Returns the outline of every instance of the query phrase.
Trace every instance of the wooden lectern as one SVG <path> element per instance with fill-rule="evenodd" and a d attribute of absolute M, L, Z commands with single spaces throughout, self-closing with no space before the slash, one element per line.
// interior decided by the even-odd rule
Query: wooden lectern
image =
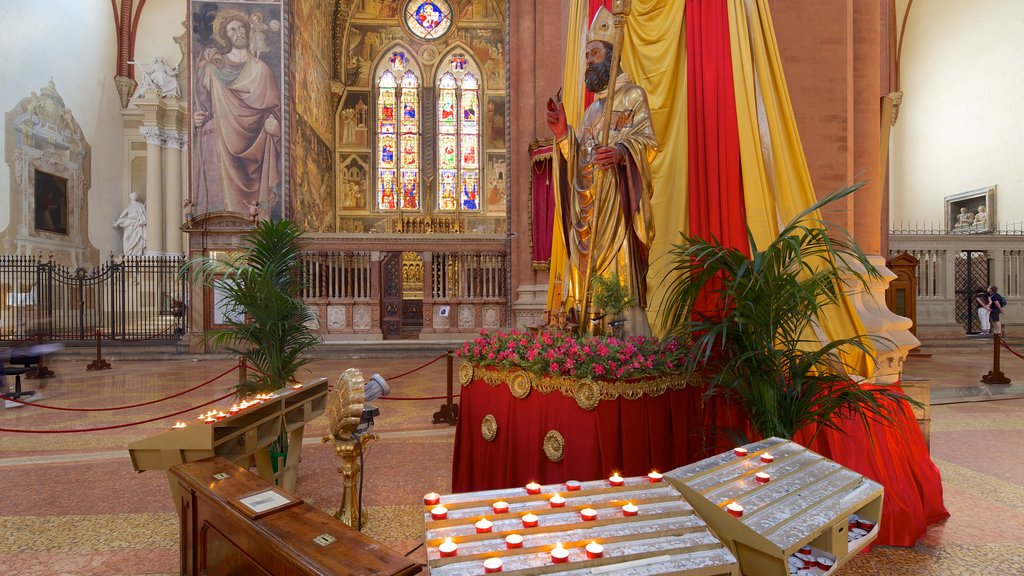
<path fill-rule="evenodd" d="M 177 483 L 179 497 L 181 574 L 189 576 L 248 575 L 254 576 L 359 575 L 412 575 L 421 571 L 417 564 L 356 531 L 336 519 L 222 457 L 215 457 L 172 467 L 169 472 Z"/>

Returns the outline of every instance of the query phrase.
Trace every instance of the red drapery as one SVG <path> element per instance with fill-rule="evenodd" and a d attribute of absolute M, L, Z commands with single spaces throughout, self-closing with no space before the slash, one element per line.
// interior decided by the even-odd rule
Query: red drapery
<path fill-rule="evenodd" d="M 554 217 L 554 192 L 552 178 L 552 146 L 542 146 L 531 151 L 531 171 L 532 188 L 531 192 L 532 230 L 532 260 L 534 264 L 547 263 L 551 257 L 551 251 Z"/>

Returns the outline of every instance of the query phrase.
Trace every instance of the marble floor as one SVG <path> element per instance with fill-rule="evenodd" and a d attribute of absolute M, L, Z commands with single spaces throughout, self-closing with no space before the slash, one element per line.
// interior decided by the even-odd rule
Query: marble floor
<path fill-rule="evenodd" d="M 41 431 L 31 434 L 0 432 L 0 573 L 11 575 L 111 575 L 176 574 L 178 570 L 177 524 L 165 476 L 158 472 L 134 473 L 126 448 L 128 443 L 166 429 L 176 418 L 165 418 L 133 426 L 86 433 L 51 433 L 137 422 L 193 407 L 223 394 L 236 374 L 230 373 L 197 390 L 160 403 L 122 411 L 70 412 L 27 407 L 0 409 L 0 429 Z M 927 358 L 910 358 L 905 366 L 905 375 L 931 379 L 935 399 L 946 403 L 932 407 L 932 455 L 943 476 L 949 519 L 931 527 L 915 548 L 877 548 L 854 559 L 839 572 L 843 575 L 1024 574 L 1024 474 L 1018 464 L 1024 456 L 1024 399 L 987 400 L 1007 396 L 1008 387 L 978 388 L 978 378 L 989 370 L 988 357 L 975 351 L 947 350 Z M 421 497 L 426 491 L 449 492 L 454 428 L 430 423 L 441 401 L 381 401 L 376 430 L 381 438 L 367 452 L 364 500 L 370 519 L 364 531 L 402 554 L 421 544 Z M 55 379 L 25 381 L 25 388 L 40 388 L 44 403 L 56 406 L 103 407 L 140 403 L 186 390 L 232 369 L 232 360 L 203 357 L 161 361 L 115 361 L 110 371 L 86 372 L 86 360 L 54 360 Z M 324 417 L 307 426 L 297 493 L 310 503 L 333 512 L 341 496 L 337 455 L 319 440 L 327 430 Z M 334 379 L 349 366 L 391 377 L 413 369 L 432 359 L 432 355 L 398 358 L 318 359 L 308 375 Z M 394 396 L 433 396 L 445 393 L 444 360 L 392 381 Z M 1024 383 L 1024 361 L 1007 355 L 1002 369 L 1015 384 Z M 423 561 L 423 550 L 418 548 L 409 557 Z"/>

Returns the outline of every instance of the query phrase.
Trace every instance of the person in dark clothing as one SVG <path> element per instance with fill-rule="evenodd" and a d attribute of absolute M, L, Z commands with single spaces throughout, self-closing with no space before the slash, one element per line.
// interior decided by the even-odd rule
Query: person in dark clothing
<path fill-rule="evenodd" d="M 998 287 L 991 284 L 988 288 L 988 292 L 990 303 L 990 313 L 989 318 L 993 334 L 1001 334 L 1001 322 L 1000 318 L 1003 306 L 1005 302 L 1005 298 L 998 293 Z"/>

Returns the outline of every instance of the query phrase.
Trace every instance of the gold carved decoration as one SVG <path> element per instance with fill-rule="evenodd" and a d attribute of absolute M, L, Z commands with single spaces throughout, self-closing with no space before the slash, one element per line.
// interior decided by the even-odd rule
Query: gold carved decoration
<path fill-rule="evenodd" d="M 548 459 L 552 462 L 558 462 L 562 460 L 564 456 L 564 448 L 565 440 L 562 434 L 556 430 L 549 430 L 545 436 L 543 442 L 543 450 Z"/>
<path fill-rule="evenodd" d="M 620 397 L 633 400 L 646 396 L 656 397 L 669 390 L 681 389 L 689 385 L 696 385 L 700 383 L 698 377 L 680 374 L 664 375 L 626 380 L 610 381 L 574 378 L 566 376 L 538 376 L 524 370 L 487 367 L 478 367 L 468 362 L 462 362 L 458 373 L 463 386 L 469 386 L 473 379 L 479 379 L 491 386 L 507 385 L 514 396 L 520 399 L 525 398 L 533 389 L 542 394 L 547 394 L 557 391 L 576 400 L 580 407 L 586 410 L 594 410 L 601 400 L 614 400 Z"/>
<path fill-rule="evenodd" d="M 474 374 L 474 364 L 467 362 L 462 362 L 459 368 L 459 379 L 462 386 L 468 386 L 472 381 Z"/>
<path fill-rule="evenodd" d="M 512 375 L 509 381 L 509 389 L 513 396 L 519 399 L 524 399 L 530 394 L 532 387 L 532 374 L 524 371 L 519 371 Z"/>
<path fill-rule="evenodd" d="M 491 414 L 487 414 L 483 419 L 481 425 L 481 433 L 483 438 L 488 442 L 494 441 L 497 435 L 498 429 L 498 424 L 495 417 Z"/>

